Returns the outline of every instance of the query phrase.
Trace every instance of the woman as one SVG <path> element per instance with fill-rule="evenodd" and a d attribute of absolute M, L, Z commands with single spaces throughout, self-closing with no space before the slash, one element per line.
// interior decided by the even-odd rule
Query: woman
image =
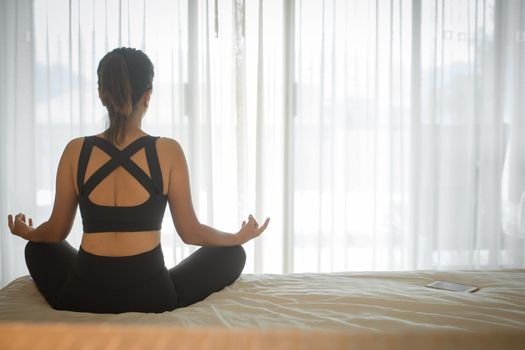
<path fill-rule="evenodd" d="M 201 300 L 235 281 L 244 267 L 245 255 L 242 244 L 260 235 L 267 228 L 269 217 L 261 227 L 251 215 L 238 232 L 233 234 L 219 231 L 198 222 L 192 205 L 187 166 L 182 149 L 174 139 L 151 137 L 141 130 L 141 121 L 148 108 L 152 91 L 153 65 L 142 51 L 130 48 L 118 48 L 105 55 L 97 68 L 99 96 L 109 115 L 109 128 L 101 134 L 72 140 L 67 145 L 61 158 L 57 172 L 55 201 L 50 219 L 36 228 L 24 214 L 8 215 L 8 224 L 12 233 L 29 241 L 26 246 L 25 253 L 27 267 L 39 290 L 54 309 L 100 313 L 141 312 L 162 312 L 189 305 Z M 170 270 L 165 267 L 160 242 L 160 229 L 167 201 L 177 232 L 185 243 L 204 246 Z M 80 208 L 84 232 L 78 252 L 65 241 L 73 225 L 77 204 Z"/>

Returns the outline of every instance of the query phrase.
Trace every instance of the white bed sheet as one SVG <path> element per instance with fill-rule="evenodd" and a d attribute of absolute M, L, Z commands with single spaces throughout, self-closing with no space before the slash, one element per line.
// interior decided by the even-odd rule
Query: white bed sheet
<path fill-rule="evenodd" d="M 29 276 L 20 277 L 0 291 L 0 321 L 72 322 L 176 325 L 181 326 L 274 329 L 328 330 L 350 332 L 397 332 L 432 331 L 482 333 L 503 330 L 525 334 L 525 270 L 504 270 L 500 271 L 472 271 L 442 272 L 438 271 L 390 272 L 266 275 L 242 275 L 240 279 L 229 287 L 192 306 L 159 314 L 128 313 L 113 315 L 105 315 L 52 310 L 46 303 Z M 423 286 L 435 280 L 442 280 L 478 286 L 481 291 L 474 293 L 457 293 L 426 288 Z"/>

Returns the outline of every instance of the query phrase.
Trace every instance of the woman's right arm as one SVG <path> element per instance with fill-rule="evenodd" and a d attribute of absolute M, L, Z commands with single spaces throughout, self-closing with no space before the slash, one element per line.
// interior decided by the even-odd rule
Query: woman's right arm
<path fill-rule="evenodd" d="M 269 222 L 268 217 L 263 225 L 259 226 L 256 220 L 250 215 L 247 222 L 243 222 L 241 229 L 236 233 L 229 233 L 220 231 L 206 225 L 200 223 L 196 215 L 192 204 L 188 168 L 184 153 L 180 145 L 174 140 L 167 138 L 167 151 L 172 162 L 170 168 L 168 194 L 168 199 L 173 220 L 178 234 L 185 243 L 200 246 L 231 246 L 240 245 L 260 235 L 266 228 Z"/>
<path fill-rule="evenodd" d="M 79 150 L 83 142 L 83 138 L 79 138 L 69 142 L 64 151 L 60 160 L 56 177 L 56 189 L 54 205 L 50 218 L 36 228 L 33 228 L 32 218 L 27 221 L 25 215 L 21 213 L 14 217 L 11 215 L 8 216 L 8 226 L 13 234 L 29 241 L 39 242 L 56 243 L 64 240 L 70 232 L 74 222 L 78 203 L 75 189 L 73 171 L 73 165 L 78 156 Z"/>

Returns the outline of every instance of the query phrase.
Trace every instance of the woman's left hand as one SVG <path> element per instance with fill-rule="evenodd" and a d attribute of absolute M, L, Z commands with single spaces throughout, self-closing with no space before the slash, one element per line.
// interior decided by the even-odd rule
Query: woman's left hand
<path fill-rule="evenodd" d="M 239 244 L 243 244 L 254 238 L 258 237 L 267 227 L 271 218 L 267 218 L 261 227 L 250 213 L 248 220 L 248 222 L 244 221 L 242 223 L 240 231 L 236 233 L 239 240 Z"/>
<path fill-rule="evenodd" d="M 13 218 L 13 215 L 8 215 L 8 225 L 10 229 L 11 233 L 27 240 L 27 234 L 34 230 L 33 226 L 33 222 L 30 217 L 27 224 L 25 214 L 20 213 Z"/>

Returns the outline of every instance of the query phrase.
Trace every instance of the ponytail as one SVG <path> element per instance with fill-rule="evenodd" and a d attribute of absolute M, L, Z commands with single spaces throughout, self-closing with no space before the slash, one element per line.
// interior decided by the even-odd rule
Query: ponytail
<path fill-rule="evenodd" d="M 109 116 L 109 126 L 105 133 L 106 138 L 115 145 L 122 142 L 126 134 L 127 123 L 137 103 L 147 90 L 151 89 L 154 74 L 153 65 L 145 53 L 139 50 L 125 47 L 115 49 L 104 56 L 100 62 L 97 70 L 99 95 L 103 104 L 107 108 Z"/>
<path fill-rule="evenodd" d="M 132 113 L 131 86 L 127 65 L 123 57 L 118 54 L 113 54 L 108 57 L 99 74 L 99 91 L 102 102 L 107 108 L 109 115 L 110 124 L 105 136 L 114 144 L 119 144 L 122 140 L 125 134 L 126 121 Z"/>

